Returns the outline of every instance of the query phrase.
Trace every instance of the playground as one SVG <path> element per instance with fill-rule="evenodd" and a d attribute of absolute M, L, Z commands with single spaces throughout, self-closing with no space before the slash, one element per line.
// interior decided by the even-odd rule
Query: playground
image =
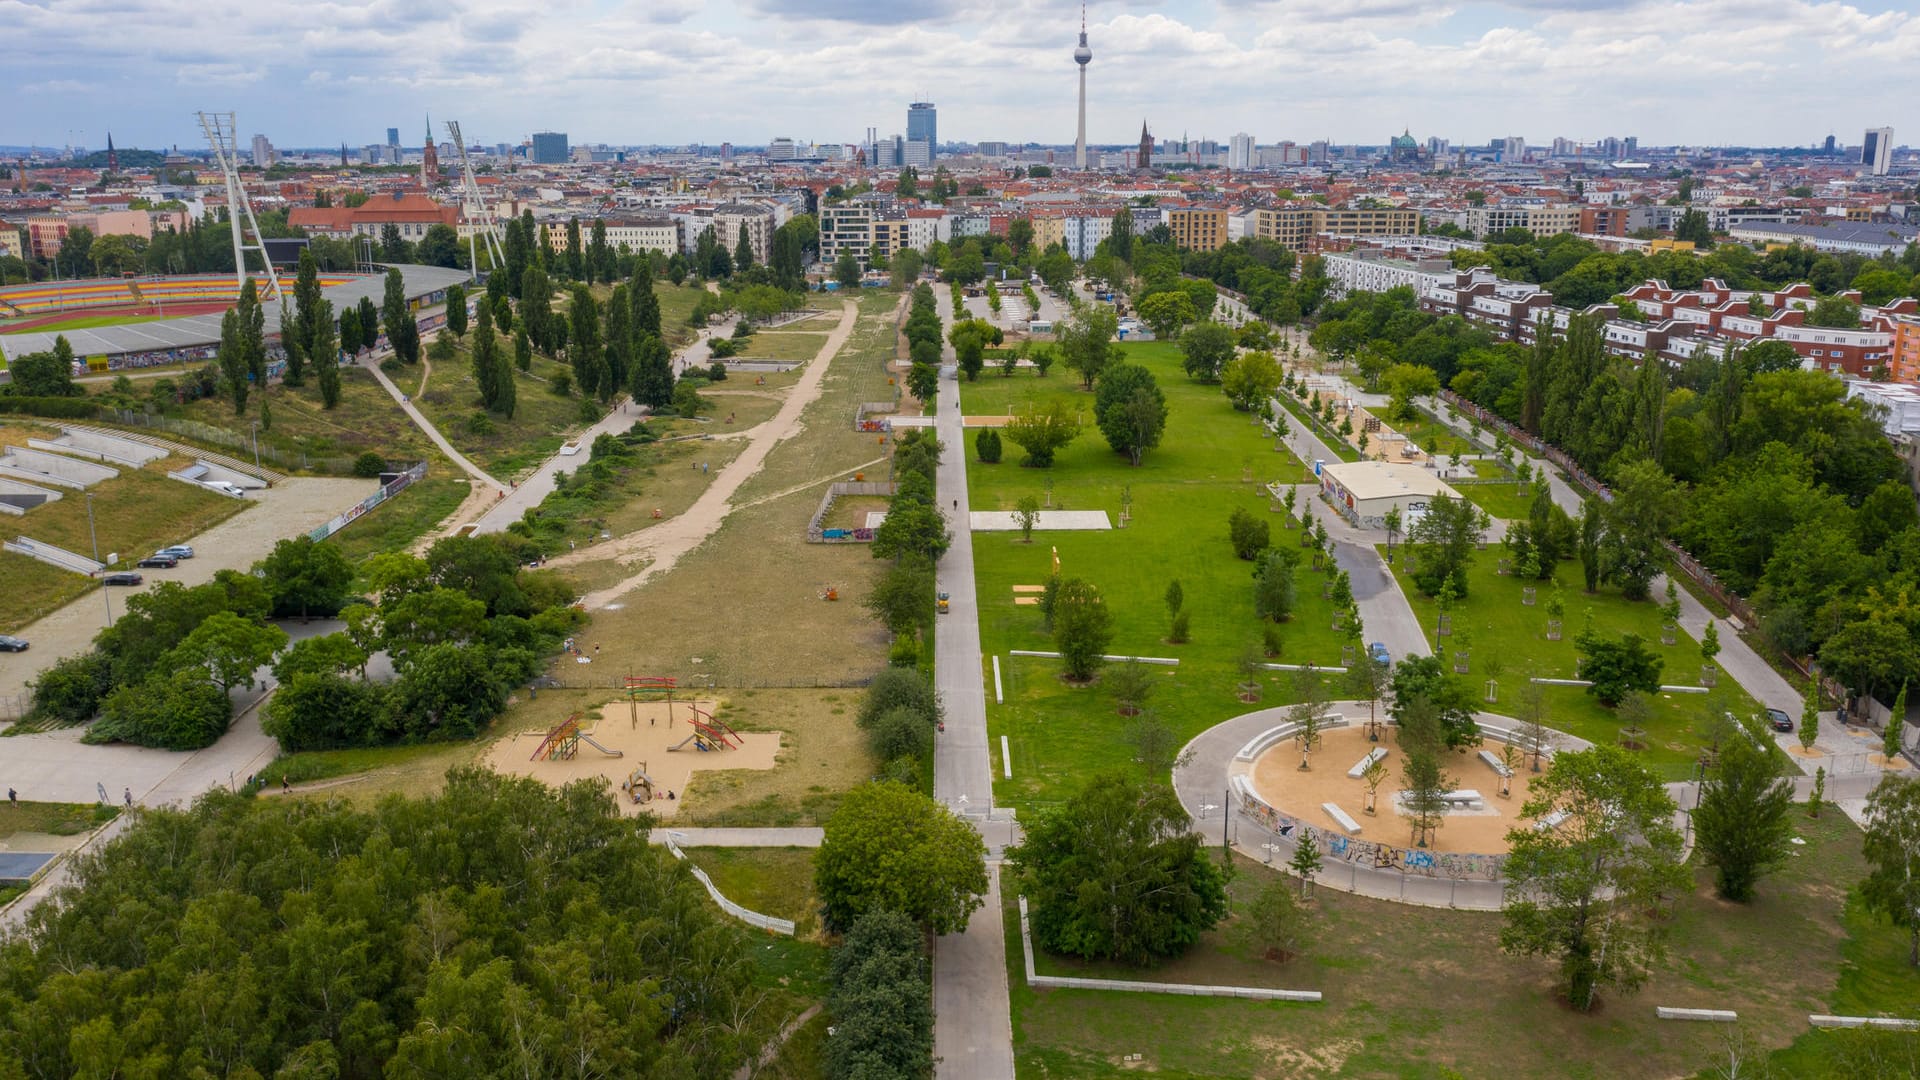
<path fill-rule="evenodd" d="M 629 697 L 624 693 L 595 710 L 553 718 L 546 727 L 530 729 L 495 743 L 486 753 L 486 764 L 502 774 L 530 776 L 557 787 L 581 779 L 603 779 L 615 793 L 622 813 L 633 816 L 644 810 L 664 818 L 675 817 L 696 771 L 745 769 L 772 770 L 782 740 L 779 733 L 735 733 L 719 715 L 715 700 Z"/>
<path fill-rule="evenodd" d="M 1284 814 L 1331 832 L 1348 832 L 1324 805 L 1335 805 L 1360 826 L 1358 838 L 1399 847 L 1410 845 L 1410 823 L 1397 804 L 1404 780 L 1405 755 L 1393 739 L 1397 728 L 1389 727 L 1379 743 L 1369 742 L 1363 726 L 1323 731 L 1309 771 L 1299 770 L 1301 755 L 1294 739 L 1284 739 L 1265 751 L 1251 764 L 1250 779 L 1260 798 Z M 1502 798 L 1500 775 L 1473 750 L 1442 755 L 1442 770 L 1462 799 L 1460 805 L 1449 810 L 1428 849 L 1437 853 L 1504 854 L 1508 849 L 1505 833 L 1521 821 L 1519 812 L 1528 795 L 1531 773 L 1522 759 L 1511 780 L 1511 798 Z M 1349 771 L 1373 751 L 1384 748 L 1385 777 L 1375 795 L 1376 814 L 1366 815 L 1367 783 Z M 1489 739 L 1485 747 L 1497 755 L 1501 745 Z M 1477 792 L 1479 798 L 1470 803 L 1464 798 L 1467 792 Z"/>

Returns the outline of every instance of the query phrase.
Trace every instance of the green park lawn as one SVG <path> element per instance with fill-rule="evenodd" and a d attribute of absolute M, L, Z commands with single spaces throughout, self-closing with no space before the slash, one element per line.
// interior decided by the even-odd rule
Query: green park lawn
<path fill-rule="evenodd" d="M 1461 495 L 1494 518 L 1509 521 L 1528 519 L 1533 499 L 1538 490 L 1537 484 L 1529 484 L 1525 495 L 1521 494 L 1518 483 L 1510 478 L 1487 481 L 1471 481 L 1453 480 L 1448 483 Z M 1501 530 L 1495 529 L 1493 538 L 1497 539 Z"/>
<path fill-rule="evenodd" d="M 485 411 L 473 373 L 470 349 L 473 339 L 472 331 L 455 346 L 455 357 L 449 362 L 435 364 L 424 389 L 414 395 L 414 403 L 454 447 L 494 478 L 506 480 L 538 466 L 558 451 L 567 434 L 585 426 L 578 387 L 565 397 L 552 393 L 554 375 L 571 370 L 565 365 L 535 354 L 528 373 L 516 372 L 516 408 L 511 419 Z M 513 341 L 501 337 L 499 346 L 511 353 Z M 418 379 L 417 371 L 402 372 L 409 379 Z M 395 379 L 405 389 L 409 381 Z"/>
<path fill-rule="evenodd" d="M 472 491 L 471 481 L 437 453 L 430 463 L 428 476 L 412 485 L 328 538 L 326 542 L 337 546 L 350 560 L 358 562 L 372 556 L 406 549 L 452 514 Z"/>
<path fill-rule="evenodd" d="M 1565 611 L 1560 641 L 1546 639 L 1547 605 L 1553 586 L 1542 581 L 1534 607 L 1521 604 L 1522 582 L 1497 572 L 1501 546 L 1492 543 L 1474 559 L 1469 572 L 1469 596 L 1455 605 L 1453 635 L 1443 638 L 1437 634 L 1438 602 L 1422 595 L 1407 575 L 1404 558 L 1397 556 L 1394 571 L 1432 645 L 1459 650 L 1464 639 L 1473 664 L 1466 680 L 1480 690 L 1491 676 L 1487 664 L 1497 660 L 1498 702 L 1485 706 L 1491 711 L 1510 714 L 1516 710 L 1529 677 L 1575 678 L 1578 655 L 1574 644 L 1590 611 L 1595 630 L 1604 635 L 1639 634 L 1664 662 L 1662 683 L 1698 686 L 1701 665 L 1697 642 L 1681 630 L 1675 646 L 1660 645 L 1661 617 L 1655 602 L 1629 602 L 1611 585 L 1590 596 L 1583 591 L 1578 565 L 1567 562 L 1555 569 Z M 1666 780 L 1689 778 L 1703 745 L 1702 731 L 1709 717 L 1728 710 L 1742 717 L 1759 711 L 1752 699 L 1723 670 L 1712 694 L 1656 694 L 1648 747 L 1642 752 L 1646 763 Z M 1617 743 L 1620 720 L 1580 687 L 1546 687 L 1550 726 L 1596 742 Z"/>
<path fill-rule="evenodd" d="M 1423 411 L 1416 410 L 1414 419 L 1403 421 L 1382 418 L 1386 424 L 1405 436 L 1413 444 L 1425 449 L 1430 439 L 1434 441 L 1437 453 L 1442 459 L 1457 452 L 1464 456 L 1487 452 L 1458 433 L 1442 421 Z"/>
<path fill-rule="evenodd" d="M 1258 958 L 1225 923 L 1179 959 L 1148 970 L 1039 957 L 1042 973 L 1321 990 L 1321 1004 L 1276 1003 L 1092 990 L 1034 990 L 1025 985 L 1016 908 L 1018 878 L 1002 880 L 1016 1061 L 1019 1076 L 1100 1078 L 1142 1073 L 1179 1080 L 1226 1076 L 1584 1078 L 1691 1075 L 1725 1059 L 1725 1035 L 1741 1035 L 1758 1059 L 1774 1049 L 1775 1076 L 1831 1076 L 1825 1033 L 1808 1033 L 1808 1012 L 1909 1013 L 1920 996 L 1920 976 L 1905 965 L 1902 933 L 1866 911 L 1848 890 L 1865 872 L 1858 829 L 1832 810 L 1816 821 L 1795 814 L 1794 829 L 1805 841 L 1750 905 L 1728 904 L 1712 896 L 1708 871 L 1697 871 L 1695 890 L 1675 900 L 1668 924 L 1668 952 L 1638 994 L 1607 993 L 1592 1014 L 1573 1013 L 1557 996 L 1556 966 L 1543 959 L 1505 956 L 1498 950 L 1499 914 L 1406 906 L 1315 888 L 1304 954 L 1280 965 Z M 1733 1009 L 1742 1017 L 1738 1028 L 1658 1021 L 1654 1005 Z M 1229 891 L 1238 912 L 1274 871 L 1239 857 Z M 1144 1054 L 1142 1063 L 1122 1064 L 1128 1053 Z"/>
<path fill-rule="evenodd" d="M 969 447 L 970 503 L 975 510 L 1011 509 L 1024 494 L 1043 497 L 1050 476 L 1054 508 L 1104 510 L 1117 525 L 1123 487 L 1131 490 L 1133 521 L 1123 530 L 1038 532 L 1030 545 L 1013 532 L 976 532 L 973 537 L 983 652 L 1000 657 L 1005 703 L 988 706 L 990 746 L 1005 734 L 1011 743 L 1014 779 L 997 779 L 996 801 L 1025 808 L 1056 801 L 1089 772 L 1130 764 L 1134 753 L 1126 735 L 1137 721 L 1119 716 L 1107 690 L 1064 684 L 1057 660 L 1008 656 L 1010 649 L 1051 651 L 1037 607 L 1015 604 L 1013 586 L 1044 584 L 1057 548 L 1063 576 L 1084 578 L 1098 586 L 1113 616 L 1112 654 L 1179 658 L 1178 667 L 1153 667 L 1159 687 L 1148 704 L 1182 742 L 1222 720 L 1253 708 L 1237 699 L 1238 659 L 1263 639 L 1251 600 L 1252 564 L 1236 558 L 1227 539 L 1227 518 L 1238 507 L 1269 521 L 1276 544 L 1298 544 L 1299 532 L 1287 530 L 1263 488 L 1244 477 L 1250 467 L 1258 481 L 1303 482 L 1306 471 L 1213 387 L 1194 384 L 1178 371 L 1177 354 L 1165 344 L 1128 345 L 1129 359 L 1152 367 L 1169 399 L 1169 422 L 1162 446 L 1132 468 L 1091 429 L 1057 455 L 1052 470 L 1022 469 L 1016 446 L 999 465 L 981 465 Z M 1325 576 L 1302 559 L 1296 613 L 1282 628 L 1282 662 L 1339 663 L 1342 641 L 1331 628 L 1331 604 L 1321 596 Z M 1091 396 L 1056 371 L 1052 377 L 986 375 L 963 388 L 963 407 L 971 414 L 994 414 L 1037 395 L 1064 396 L 1091 409 Z M 1190 641 L 1168 645 L 1166 586 L 1179 579 L 1191 621 Z M 1262 707 L 1284 701 L 1291 690 L 1291 675 L 1265 672 Z"/>

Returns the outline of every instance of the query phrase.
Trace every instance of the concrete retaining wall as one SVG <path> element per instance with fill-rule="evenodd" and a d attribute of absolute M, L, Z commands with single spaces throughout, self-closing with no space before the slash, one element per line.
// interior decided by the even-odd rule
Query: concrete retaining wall
<path fill-rule="evenodd" d="M 168 456 L 163 450 L 130 440 L 83 431 L 68 431 L 55 440 L 29 439 L 28 446 L 36 448 L 136 468 Z"/>
<path fill-rule="evenodd" d="M 1137 661 L 1144 664 L 1167 666 L 1176 666 L 1181 662 L 1176 658 L 1166 658 L 1134 656 L 1105 655 L 1100 658 L 1107 662 L 1118 663 Z M 1062 654 L 1053 651 L 1009 650 L 1009 656 L 1037 658 L 1060 659 Z"/>
<path fill-rule="evenodd" d="M 62 569 L 91 576 L 104 569 L 104 565 L 92 559 L 64 549 L 21 536 L 0 546 L 5 550 L 37 559 Z"/>
<path fill-rule="evenodd" d="M 14 447 L 0 459 L 0 472 L 32 481 L 53 483 L 82 490 L 119 475 L 119 470 L 108 466 L 48 452 L 22 447 Z"/>
<path fill-rule="evenodd" d="M 1233 986 L 1182 984 L 1037 975 L 1035 968 L 1026 898 L 1022 895 L 1018 901 L 1026 980 L 1030 986 L 1045 988 L 1060 988 L 1173 994 L 1178 995 L 1307 1002 L 1322 1002 L 1322 992 Z"/>
<path fill-rule="evenodd" d="M 715 887 L 704 870 L 690 864 L 691 871 L 721 908 L 733 917 L 756 927 L 793 937 L 796 925 L 790 920 L 780 919 L 754 912 L 730 900 Z M 686 856 L 672 840 L 668 839 L 665 844 L 676 859 L 685 860 Z"/>
<path fill-rule="evenodd" d="M 1656 1014 L 1659 1019 L 1668 1020 L 1729 1023 L 1738 1022 L 1738 1014 L 1730 1010 L 1720 1010 L 1662 1007 L 1656 1007 Z"/>
<path fill-rule="evenodd" d="M 0 479 L 0 511 L 18 515 L 36 507 L 63 498 L 59 492 L 27 483 L 10 479 Z"/>

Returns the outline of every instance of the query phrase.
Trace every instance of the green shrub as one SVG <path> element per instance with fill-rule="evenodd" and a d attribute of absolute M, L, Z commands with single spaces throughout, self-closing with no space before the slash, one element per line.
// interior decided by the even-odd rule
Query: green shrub
<path fill-rule="evenodd" d="M 556 372 L 549 381 L 549 391 L 556 396 L 565 397 L 570 396 L 572 391 L 572 379 L 569 372 Z"/>
<path fill-rule="evenodd" d="M 908 635 L 901 635 L 894 640 L 889 652 L 889 664 L 895 667 L 911 668 L 918 664 L 919 648 L 914 638 Z"/>
<path fill-rule="evenodd" d="M 378 453 L 373 451 L 365 451 L 355 459 L 352 469 L 352 476 L 363 478 L 376 478 L 387 469 L 386 459 Z"/>
<path fill-rule="evenodd" d="M 979 460 L 986 464 L 995 464 L 1001 461 L 1003 450 L 1002 440 L 997 431 L 990 428 L 981 431 L 976 437 L 976 452 Z"/>
<path fill-rule="evenodd" d="M 464 426 L 468 434 L 478 437 L 488 437 L 495 433 L 495 426 L 491 418 L 485 412 L 475 412 L 466 419 Z"/>
<path fill-rule="evenodd" d="M 867 732 L 868 744 L 875 757 L 881 760 L 890 760 L 901 757 L 920 758 L 933 750 L 934 727 L 921 714 L 910 708 L 898 708 L 881 715 Z"/>
<path fill-rule="evenodd" d="M 1264 519 L 1256 517 L 1243 507 L 1233 510 L 1229 523 L 1229 534 L 1231 543 L 1236 556 L 1244 560 L 1252 560 L 1262 551 L 1270 546 L 1270 527 Z"/>
<path fill-rule="evenodd" d="M 111 684 L 111 665 L 103 654 L 91 650 L 80 655 L 61 658 L 28 684 L 33 696 L 29 718 L 49 719 L 68 724 L 81 723 L 93 718 Z"/>
<path fill-rule="evenodd" d="M 930 726 L 941 719 L 941 709 L 935 689 L 924 674 L 913 668 L 888 667 L 875 676 L 862 700 L 856 720 L 861 729 L 871 729 L 885 713 L 901 709 L 909 710 L 920 716 Z"/>
<path fill-rule="evenodd" d="M 15 413 L 63 419 L 83 419 L 97 417 L 101 411 L 98 403 L 81 398 L 41 397 L 0 395 L 0 413 Z"/>
<path fill-rule="evenodd" d="M 727 368 L 724 364 L 716 361 L 709 366 L 707 374 L 710 381 L 715 382 L 721 382 L 726 380 L 728 376 Z"/>

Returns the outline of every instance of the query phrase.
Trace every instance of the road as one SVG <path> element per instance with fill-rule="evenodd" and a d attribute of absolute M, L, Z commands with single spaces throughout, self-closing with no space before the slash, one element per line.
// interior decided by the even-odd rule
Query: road
<path fill-rule="evenodd" d="M 970 532 L 965 460 L 967 446 L 951 346 L 944 343 L 945 361 L 938 399 L 937 431 L 943 447 L 936 483 L 942 511 L 948 513 L 954 541 L 936 567 L 939 588 L 950 596 L 950 613 L 937 626 L 935 676 L 947 726 L 936 742 L 934 786 L 936 799 L 984 826 L 992 808 L 992 764 L 988 750 L 984 682 Z M 1004 936 L 996 870 L 986 905 L 974 912 L 964 933 L 939 936 L 935 948 L 934 990 L 936 1077 L 942 1080 L 1011 1080 L 1014 1075 Z M 999 823 L 996 838 L 1003 848 L 1011 825 Z M 936 304 L 945 315 L 951 300 L 936 291 Z"/>
<path fill-rule="evenodd" d="M 125 609 L 126 597 L 148 591 L 164 580 L 192 586 L 211 581 L 216 571 L 226 569 L 245 571 L 268 554 L 278 540 L 308 532 L 376 491 L 377 481 L 365 479 L 294 477 L 249 495 L 248 508 L 196 536 L 176 539 L 194 546 L 197 556 L 171 569 L 140 570 L 146 584 L 133 588 L 116 587 L 106 590 L 116 619 Z M 106 621 L 106 602 L 98 589 L 68 603 L 20 630 L 17 635 L 33 643 L 25 653 L 0 653 L 0 695 L 24 695 L 27 682 L 60 659 L 87 651 Z M 0 743 L 0 771 L 7 767 L 6 743 Z M 148 552 L 119 552 L 137 560 Z"/>

